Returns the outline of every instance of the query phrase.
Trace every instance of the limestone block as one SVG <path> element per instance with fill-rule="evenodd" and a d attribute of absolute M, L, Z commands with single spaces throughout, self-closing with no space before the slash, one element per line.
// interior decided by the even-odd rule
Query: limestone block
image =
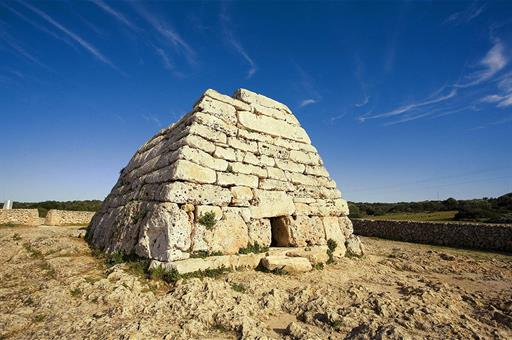
<path fill-rule="evenodd" d="M 178 203 L 207 204 L 222 206 L 227 206 L 231 201 L 232 196 L 229 189 L 224 188 L 214 185 L 203 185 L 191 183 L 179 182 L 175 182 L 164 185 L 157 196 L 158 200 Z"/>
<path fill-rule="evenodd" d="M 269 135 L 282 137 L 301 142 L 308 143 L 312 143 L 304 129 L 299 126 L 295 126 L 288 123 L 287 122 L 263 115 L 258 115 L 245 111 L 238 111 L 238 121 L 243 127 L 260 132 L 269 134 Z"/>
<path fill-rule="evenodd" d="M 250 152 L 248 152 L 244 155 L 243 162 L 250 164 L 256 165 L 260 165 L 260 159 L 254 154 Z"/>
<path fill-rule="evenodd" d="M 246 154 L 246 152 L 242 151 L 244 150 L 234 149 L 235 154 L 236 158 L 236 161 L 241 162 L 243 162 L 245 158 Z"/>
<path fill-rule="evenodd" d="M 298 126 L 300 125 L 297 119 L 292 119 L 293 116 L 288 113 L 281 110 L 267 107 L 259 105 L 260 104 L 252 104 L 253 110 L 256 114 L 268 116 L 276 119 L 286 121 L 292 125 L 296 125 Z"/>
<path fill-rule="evenodd" d="M 333 180 L 329 178 L 323 177 L 317 177 L 316 180 L 317 178 L 318 185 L 328 188 L 336 188 L 336 182 Z"/>
<path fill-rule="evenodd" d="M 222 207 L 222 210 L 224 214 L 229 213 L 239 215 L 247 224 L 251 219 L 251 211 L 249 207 L 234 207 L 228 206 L 230 207 Z"/>
<path fill-rule="evenodd" d="M 249 131 L 245 129 L 239 129 L 239 131 L 238 136 L 246 139 L 249 140 L 259 141 L 271 144 L 273 144 L 274 137 L 264 134 L 252 131 Z"/>
<path fill-rule="evenodd" d="M 218 221 L 222 219 L 223 215 L 222 209 L 221 208 L 217 206 L 203 205 L 197 205 L 195 208 L 195 221 L 197 222 L 203 216 L 208 213 L 212 213 L 212 211 L 215 215 L 215 221 Z"/>
<path fill-rule="evenodd" d="M 327 251 L 328 247 L 324 245 L 325 246 L 314 246 L 302 248 L 292 248 L 291 250 L 287 251 L 285 255 L 289 257 L 303 257 L 308 259 L 312 265 L 322 263 L 326 263 L 329 258 Z"/>
<path fill-rule="evenodd" d="M 321 215 L 326 216 L 339 216 L 348 214 L 348 206 L 347 202 L 343 199 L 319 199 L 314 203 L 310 204 L 318 208 Z"/>
<path fill-rule="evenodd" d="M 232 196 L 232 199 L 231 204 L 237 206 L 250 206 L 250 205 L 249 201 L 252 200 L 253 196 L 252 190 L 248 187 L 239 186 L 235 186 L 230 188 Z"/>
<path fill-rule="evenodd" d="M 248 222 L 249 242 L 251 245 L 256 243 L 262 246 L 270 246 L 271 242 L 271 225 L 269 219 L 253 219 L 249 224 Z"/>
<path fill-rule="evenodd" d="M 227 160 L 215 158 L 203 151 L 186 146 L 183 146 L 178 152 L 179 156 L 178 157 L 185 160 L 191 161 L 197 164 L 214 170 L 221 171 L 226 171 L 228 164 Z"/>
<path fill-rule="evenodd" d="M 218 131 L 201 124 L 193 123 L 186 128 L 186 133 L 200 136 L 208 140 L 218 143 L 226 144 L 227 140 L 227 137 L 225 133 Z"/>
<path fill-rule="evenodd" d="M 237 214 L 226 212 L 223 219 L 215 224 L 212 230 L 207 230 L 206 233 L 205 238 L 211 252 L 220 252 L 228 254 L 236 254 L 239 249 L 247 246 L 249 239 L 247 226 L 242 217 Z"/>
<path fill-rule="evenodd" d="M 346 249 L 347 253 L 351 255 L 360 257 L 363 256 L 364 252 L 363 246 L 361 242 L 359 237 L 354 235 L 351 235 L 346 241 L 345 246 L 346 244 Z"/>
<path fill-rule="evenodd" d="M 303 142 L 298 142 L 283 138 L 275 138 L 272 144 L 279 146 L 284 147 L 288 149 L 317 153 L 317 149 L 311 144 L 301 143 Z"/>
<path fill-rule="evenodd" d="M 216 146 L 214 151 L 213 156 L 217 158 L 222 159 L 229 161 L 235 161 L 237 160 L 236 155 L 234 150 L 230 148 L 226 148 L 218 146 Z"/>
<path fill-rule="evenodd" d="M 251 107 L 247 104 L 242 101 L 220 93 L 212 89 L 209 89 L 203 94 L 219 101 L 229 104 L 233 106 L 238 110 L 249 111 L 251 111 Z"/>
<path fill-rule="evenodd" d="M 313 186 L 298 184 L 294 186 L 296 187 L 295 191 L 288 193 L 295 199 L 293 200 L 297 202 L 308 203 L 315 203 L 317 199 L 321 197 L 320 187 L 316 186 Z M 303 200 L 297 200 L 299 199 L 305 199 Z"/>
<path fill-rule="evenodd" d="M 219 172 L 217 176 L 217 184 L 223 186 L 245 186 L 253 188 L 258 188 L 258 177 L 254 175 L 241 174 L 229 173 L 221 173 Z"/>
<path fill-rule="evenodd" d="M 290 152 L 288 149 L 270 144 L 265 143 L 261 142 L 258 142 L 258 150 L 260 154 L 264 155 L 278 159 L 288 159 L 290 156 Z"/>
<path fill-rule="evenodd" d="M 301 247 L 309 245 L 326 245 L 325 233 L 322 227 L 322 222 L 321 218 L 315 216 L 311 217 L 304 215 L 298 215 L 289 219 L 290 224 L 289 228 L 291 236 L 291 245 Z"/>
<path fill-rule="evenodd" d="M 290 153 L 290 159 L 295 162 L 299 163 L 312 165 L 316 165 L 320 164 L 320 159 L 318 155 L 313 153 L 305 152 L 297 150 L 291 150 Z"/>
<path fill-rule="evenodd" d="M 352 235 L 354 230 L 353 227 L 352 221 L 346 216 L 341 216 L 343 217 L 339 217 L 339 224 L 342 231 L 346 239 L 347 239 Z"/>
<path fill-rule="evenodd" d="M 327 171 L 324 166 L 313 166 L 307 165 L 305 170 L 305 174 L 315 175 L 318 176 L 329 177 L 329 173 Z"/>
<path fill-rule="evenodd" d="M 282 181 L 287 181 L 287 179 L 283 170 L 278 168 L 270 167 L 268 167 L 267 170 L 267 177 L 271 179 L 276 179 Z"/>
<path fill-rule="evenodd" d="M 316 207 L 306 203 L 296 202 L 294 200 L 295 204 L 294 202 L 296 209 L 295 214 L 298 215 L 320 215 L 319 209 Z M 315 202 L 317 201 L 313 199 L 314 203 Z"/>
<path fill-rule="evenodd" d="M 265 178 L 267 175 L 267 171 L 263 168 L 249 164 L 246 164 L 238 162 L 233 162 L 235 163 L 230 163 L 233 174 L 234 173 L 250 174 L 258 176 L 260 178 Z"/>
<path fill-rule="evenodd" d="M 261 253 L 257 254 L 250 253 L 252 254 L 243 254 L 235 256 L 234 260 L 237 260 L 234 264 L 236 268 L 256 268 L 259 264 L 261 260 L 261 259 L 265 257 L 265 254 Z"/>
<path fill-rule="evenodd" d="M 191 235 L 192 227 L 186 212 L 180 209 L 177 204 L 171 203 L 155 204 L 152 209 L 148 210 L 148 214 L 141 223 L 141 235 L 135 248 L 136 255 L 162 261 L 172 261 L 188 257 L 187 251 L 189 250 L 191 243 Z"/>
<path fill-rule="evenodd" d="M 227 142 L 229 146 L 234 148 L 237 149 L 254 153 L 258 151 L 258 146 L 257 142 L 245 140 L 234 137 L 228 137 Z"/>
<path fill-rule="evenodd" d="M 234 97 L 249 104 L 256 104 L 267 107 L 271 108 L 275 108 L 286 112 L 291 113 L 291 111 L 286 105 L 279 102 L 273 99 L 267 97 L 260 94 L 255 93 L 246 89 L 239 89 L 234 93 Z"/>
<path fill-rule="evenodd" d="M 320 187 L 320 192 L 322 197 L 325 198 L 332 199 L 336 199 L 341 198 L 341 193 L 338 189 L 334 188 L 330 188 Z"/>
<path fill-rule="evenodd" d="M 303 164 L 297 163 L 289 160 L 281 159 L 276 158 L 275 160 L 276 166 L 280 169 L 292 172 L 303 173 L 305 170 L 305 165 Z"/>
<path fill-rule="evenodd" d="M 207 183 L 205 184 L 215 183 L 217 179 L 216 171 L 201 166 L 186 160 L 178 160 L 170 167 L 171 175 L 174 180 L 182 180 L 197 183 Z"/>
<path fill-rule="evenodd" d="M 326 240 L 332 239 L 336 242 L 337 246 L 333 254 L 334 256 L 341 257 L 345 256 L 345 242 L 346 238 L 339 224 L 339 219 L 336 217 L 323 217 L 322 219 L 326 237 Z"/>
<path fill-rule="evenodd" d="M 276 270 L 283 270 L 290 273 L 306 272 L 312 270 L 312 266 L 308 259 L 303 257 L 297 257 L 275 256 L 268 256 L 261 259 L 261 263 L 263 267 L 270 271 Z"/>
<path fill-rule="evenodd" d="M 191 240 L 191 246 L 190 251 L 192 252 L 203 251 L 207 251 L 208 249 L 208 245 L 205 240 L 206 227 L 202 224 L 198 223 L 193 223 L 192 227 Z"/>
<path fill-rule="evenodd" d="M 237 128 L 234 124 L 228 123 L 220 118 L 217 117 L 209 113 L 197 112 L 191 117 L 191 121 L 199 123 L 215 130 L 220 131 L 224 133 L 228 136 L 236 136 L 238 132 Z"/>
<path fill-rule="evenodd" d="M 259 189 L 270 190 L 288 191 L 292 191 L 295 190 L 295 186 L 291 183 L 287 181 L 284 181 L 272 179 L 268 179 L 262 178 L 264 179 L 260 179 L 259 185 Z"/>
<path fill-rule="evenodd" d="M 197 149 L 199 149 L 206 152 L 212 154 L 215 150 L 215 145 L 211 142 L 199 136 L 195 135 L 189 135 L 182 139 L 183 143 Z"/>
<path fill-rule="evenodd" d="M 293 215 L 295 208 L 292 198 L 283 191 L 271 191 L 255 189 L 253 191 L 256 204 L 251 207 L 251 211 L 252 217 L 256 219 L 263 218 Z"/>
<path fill-rule="evenodd" d="M 201 100 L 195 105 L 194 109 L 203 111 L 215 116 L 219 118 L 232 125 L 236 125 L 237 121 L 236 115 L 236 111 L 235 107 L 222 101 L 216 100 L 208 96 L 203 96 Z"/>
<path fill-rule="evenodd" d="M 270 157 L 266 155 L 261 155 L 259 158 L 261 163 L 263 166 L 274 167 L 275 165 L 275 161 L 273 157 Z"/>
<path fill-rule="evenodd" d="M 319 184 L 318 183 L 315 176 L 307 175 L 302 174 L 294 172 L 286 172 L 286 176 L 288 180 L 295 184 L 299 184 L 312 186 L 316 186 Z"/>

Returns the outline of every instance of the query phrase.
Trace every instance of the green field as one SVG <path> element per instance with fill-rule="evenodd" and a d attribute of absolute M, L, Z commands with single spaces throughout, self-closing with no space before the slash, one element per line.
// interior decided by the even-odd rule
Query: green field
<path fill-rule="evenodd" d="M 435 212 L 431 212 L 411 213 L 393 213 L 377 216 L 367 216 L 363 218 L 377 220 L 398 220 L 421 221 L 452 221 L 457 213 L 457 211 L 439 211 Z"/>

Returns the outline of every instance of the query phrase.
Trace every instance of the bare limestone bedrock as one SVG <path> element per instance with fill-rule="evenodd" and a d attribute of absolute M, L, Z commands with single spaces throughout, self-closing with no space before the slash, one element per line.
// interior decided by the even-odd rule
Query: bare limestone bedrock
<path fill-rule="evenodd" d="M 87 239 L 93 246 L 109 252 L 120 251 L 152 259 L 159 263 L 172 263 L 190 258 L 195 252 L 204 251 L 212 253 L 237 254 L 240 249 L 256 243 L 262 246 L 299 247 L 319 246 L 325 254 L 327 239 L 333 239 L 338 245 L 333 255 L 341 258 L 348 251 L 358 255 L 362 254 L 362 247 L 358 238 L 354 237 L 347 204 L 331 178 L 310 138 L 287 106 L 274 100 L 241 88 L 231 97 L 210 89 L 205 92 L 188 113 L 175 123 L 161 130 L 137 150 L 125 168 L 121 170 L 120 177 L 100 209 L 93 218 L 87 233 Z M 310 268 L 300 260 L 281 260 L 290 256 L 285 254 L 267 260 L 269 268 L 275 263 L 297 264 L 302 269 Z M 205 262 L 200 259 L 189 259 L 190 268 L 204 268 Z M 205 223 L 205 216 L 214 215 L 213 223 Z M 253 266 L 254 258 L 247 257 L 248 265 Z M 228 259 L 240 263 L 241 259 Z M 309 253 L 303 256 L 308 258 L 313 256 Z"/>

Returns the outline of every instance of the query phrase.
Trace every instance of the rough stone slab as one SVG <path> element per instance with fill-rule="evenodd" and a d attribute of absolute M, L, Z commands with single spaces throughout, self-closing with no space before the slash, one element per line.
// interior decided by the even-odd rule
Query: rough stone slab
<path fill-rule="evenodd" d="M 274 179 L 282 181 L 287 181 L 287 179 L 283 170 L 278 168 L 268 167 L 267 170 L 267 177 L 271 179 Z"/>
<path fill-rule="evenodd" d="M 326 238 L 327 240 L 331 239 L 335 241 L 337 245 L 336 249 L 333 253 L 334 256 L 341 257 L 345 256 L 345 243 L 346 239 L 342 229 L 339 223 L 339 217 L 323 217 L 322 220 L 325 232 Z"/>
<path fill-rule="evenodd" d="M 325 177 L 329 177 L 329 173 L 327 171 L 324 166 L 313 166 L 307 165 L 305 169 L 305 174 L 320 176 Z"/>
<path fill-rule="evenodd" d="M 200 136 L 208 140 L 218 143 L 226 144 L 227 140 L 227 136 L 224 132 L 217 131 L 204 125 L 196 123 L 194 123 L 186 128 L 186 133 Z"/>
<path fill-rule="evenodd" d="M 228 164 L 227 160 L 215 158 L 203 151 L 196 149 L 191 148 L 187 146 L 183 146 L 178 152 L 179 158 L 183 159 L 214 170 L 221 171 L 226 171 Z"/>
<path fill-rule="evenodd" d="M 275 143 L 274 142 L 274 138 L 271 136 L 264 134 L 252 131 L 250 131 L 243 129 L 239 129 L 239 133 L 238 136 L 245 139 L 250 140 L 259 141 L 271 144 Z"/>
<path fill-rule="evenodd" d="M 233 124 L 228 123 L 221 119 L 208 113 L 197 112 L 190 118 L 192 122 L 197 122 L 210 128 L 214 130 L 223 132 L 228 136 L 235 136 L 238 134 L 238 130 L 236 126 L 235 127 L 236 122 Z"/>
<path fill-rule="evenodd" d="M 217 146 L 216 146 L 214 151 L 213 156 L 217 158 L 222 159 L 229 161 L 236 161 L 237 159 L 234 149 Z"/>
<path fill-rule="evenodd" d="M 318 183 L 316 179 L 318 177 L 305 175 L 299 173 L 291 172 L 286 172 L 286 176 L 290 182 L 291 181 L 294 184 L 300 184 L 312 186 L 318 186 Z"/>
<path fill-rule="evenodd" d="M 274 179 L 262 178 L 264 179 L 260 179 L 259 186 L 260 189 L 269 190 L 290 191 L 291 191 L 295 190 L 295 186 L 291 183 L 287 181 L 276 180 Z"/>
<path fill-rule="evenodd" d="M 280 159 L 276 158 L 275 161 L 277 167 L 283 170 L 284 170 L 292 172 L 303 173 L 305 170 L 305 165 L 288 160 Z"/>
<path fill-rule="evenodd" d="M 211 230 L 206 230 L 205 235 L 205 239 L 209 249 L 212 252 L 220 252 L 228 254 L 234 254 L 238 253 L 239 249 L 247 246 L 249 240 L 248 233 L 248 229 L 246 224 L 241 216 L 237 214 L 226 212 L 223 219 L 217 222 Z"/>
<path fill-rule="evenodd" d="M 260 178 L 265 178 L 267 175 L 267 171 L 263 168 L 254 165 L 241 163 L 239 162 L 233 162 L 235 163 L 230 163 L 231 168 L 233 173 L 249 174 L 258 176 Z"/>
<path fill-rule="evenodd" d="M 248 223 L 249 239 L 249 243 L 254 245 L 256 243 L 261 246 L 267 246 L 267 247 L 271 245 L 271 241 L 272 236 L 270 220 L 266 219 L 258 219 L 256 220 L 252 220 Z"/>
<path fill-rule="evenodd" d="M 230 147 L 244 151 L 250 152 L 254 153 L 258 151 L 258 146 L 257 142 L 245 140 L 233 137 L 228 137 L 227 142 L 227 143 Z"/>
<path fill-rule="evenodd" d="M 303 128 L 292 125 L 284 121 L 278 120 L 274 118 L 262 115 L 259 116 L 250 112 L 244 111 L 240 111 L 238 114 L 239 123 L 246 128 L 274 136 L 282 137 L 301 142 L 307 143 L 311 143 L 311 141 Z"/>
<path fill-rule="evenodd" d="M 191 182 L 196 183 L 203 183 L 208 184 L 215 183 L 217 179 L 216 171 L 201 166 L 186 160 L 179 160 L 172 164 L 171 173 L 172 179 L 177 180 L 182 180 Z"/>
<path fill-rule="evenodd" d="M 273 143 L 274 145 L 284 147 L 288 149 L 294 150 L 298 150 L 302 151 L 307 152 L 317 153 L 317 149 L 311 144 L 293 141 L 288 139 L 280 138 L 274 138 Z"/>
<path fill-rule="evenodd" d="M 263 267 L 270 271 L 277 270 L 283 270 L 289 273 L 293 273 L 306 272 L 312 270 L 312 266 L 308 259 L 303 257 L 297 257 L 275 256 L 268 256 L 261 259 L 261 263 Z"/>
<path fill-rule="evenodd" d="M 203 96 L 201 100 L 195 105 L 194 110 L 200 110 L 206 112 L 223 120 L 227 123 L 232 125 L 236 125 L 237 121 L 236 115 L 236 111 L 235 107 L 222 101 L 216 100 L 208 96 Z"/>
<path fill-rule="evenodd" d="M 187 135 L 183 140 L 183 145 L 189 145 L 189 146 L 194 148 L 199 149 L 208 153 L 212 153 L 216 150 L 214 149 L 216 148 L 214 144 L 199 136 L 195 135 Z"/>
<path fill-rule="evenodd" d="M 250 187 L 236 186 L 230 188 L 232 196 L 232 200 L 231 204 L 235 206 L 250 206 L 250 202 L 249 201 L 253 199 L 253 193 Z"/>
<path fill-rule="evenodd" d="M 217 184 L 223 186 L 245 186 L 253 188 L 258 188 L 258 177 L 254 175 L 241 174 L 229 173 L 220 173 L 220 171 L 217 175 Z"/>
<path fill-rule="evenodd" d="M 300 126 L 300 124 L 296 117 L 288 113 L 281 110 L 267 107 L 259 105 L 260 104 L 252 104 L 253 110 L 255 113 L 268 116 L 277 119 L 285 121 L 292 125 Z"/>
<path fill-rule="evenodd" d="M 267 107 L 279 109 L 283 111 L 287 112 L 291 114 L 291 110 L 285 105 L 275 100 L 248 90 L 246 89 L 237 89 L 234 94 L 233 97 L 252 105 L 252 104 L 256 104 Z"/>
<path fill-rule="evenodd" d="M 291 150 L 290 153 L 290 159 L 295 162 L 300 163 L 312 165 L 315 165 L 320 164 L 320 159 L 318 155 L 313 153 L 309 153 L 301 151 L 295 150 Z"/>
<path fill-rule="evenodd" d="M 207 204 L 219 206 L 227 206 L 231 201 L 232 197 L 229 189 L 220 187 L 215 185 L 203 185 L 191 183 L 179 182 L 172 182 L 174 183 L 167 184 L 162 187 L 158 196 L 159 201 L 166 201 L 178 203 Z"/>
<path fill-rule="evenodd" d="M 251 213 L 253 218 L 266 218 L 280 216 L 287 216 L 293 214 L 295 210 L 295 206 L 292 199 L 286 192 L 282 191 L 271 191 L 254 189 L 253 191 L 255 199 L 257 203 L 255 206 L 251 206 Z"/>
<path fill-rule="evenodd" d="M 327 253 L 328 247 L 326 246 L 310 246 L 312 247 L 298 248 L 289 248 L 285 253 L 286 256 L 291 257 L 303 257 L 308 259 L 310 263 L 314 265 L 316 264 L 325 263 L 328 261 L 329 257 Z"/>
<path fill-rule="evenodd" d="M 250 222 L 252 217 L 251 215 L 251 211 L 249 207 L 234 207 L 231 206 L 227 207 L 222 207 L 222 210 L 224 214 L 228 213 L 235 214 L 241 217 L 246 223 Z"/>
<path fill-rule="evenodd" d="M 290 150 L 286 149 L 286 148 L 273 145 L 262 142 L 258 142 L 258 150 L 260 154 L 275 158 L 276 159 L 288 159 L 290 156 Z"/>
<path fill-rule="evenodd" d="M 205 91 L 204 95 L 225 103 L 229 104 L 236 108 L 237 110 L 250 111 L 251 111 L 251 106 L 245 103 L 244 102 L 234 98 L 227 95 L 222 94 L 212 89 L 207 89 L 209 90 Z"/>

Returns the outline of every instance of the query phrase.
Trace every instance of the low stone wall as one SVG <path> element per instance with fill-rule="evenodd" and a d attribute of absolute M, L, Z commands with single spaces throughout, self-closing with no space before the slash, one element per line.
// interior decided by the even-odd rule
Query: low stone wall
<path fill-rule="evenodd" d="M 439 245 L 466 248 L 471 248 L 509 252 L 512 252 L 512 225 L 489 224 L 479 223 L 459 223 L 395 221 L 358 220 L 353 218 L 354 234 L 365 236 L 370 236 L 401 241 Z"/>
<path fill-rule="evenodd" d="M 66 225 L 89 224 L 95 212 L 81 211 L 72 211 L 52 209 L 48 211 L 45 221 L 45 225 L 51 225 L 55 226 Z"/>
<path fill-rule="evenodd" d="M 0 225 L 5 225 L 9 224 L 20 225 L 34 226 L 39 225 L 39 217 L 37 209 L 0 209 Z"/>

